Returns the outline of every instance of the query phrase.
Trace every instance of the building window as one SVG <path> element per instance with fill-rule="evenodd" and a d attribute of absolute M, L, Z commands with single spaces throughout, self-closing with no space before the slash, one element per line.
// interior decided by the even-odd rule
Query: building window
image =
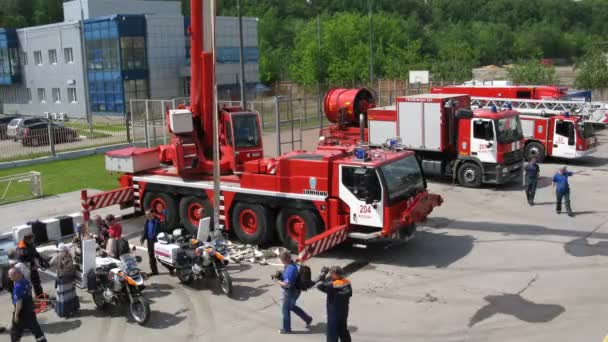
<path fill-rule="evenodd" d="M 21 56 L 22 60 L 22 65 L 24 65 L 24 66 L 28 64 L 28 56 L 26 52 L 22 52 Z"/>
<path fill-rule="evenodd" d="M 41 51 L 34 51 L 34 53 L 35 63 L 40 66 L 41 65 L 43 64 L 42 55 Z"/>
<path fill-rule="evenodd" d="M 143 70 L 147 69 L 147 63 L 145 41 L 145 37 L 121 37 L 120 39 L 122 58 L 122 64 L 123 70 Z"/>
<path fill-rule="evenodd" d="M 68 101 L 71 103 L 76 103 L 77 101 L 77 99 L 76 88 L 68 88 L 67 91 L 68 97 Z"/>
<path fill-rule="evenodd" d="M 48 51 L 49 59 L 49 63 L 52 64 L 57 64 L 57 51 L 54 49 L 52 49 Z"/>
<path fill-rule="evenodd" d="M 64 48 L 64 55 L 65 63 L 73 63 L 74 61 L 73 52 L 72 48 Z"/>
<path fill-rule="evenodd" d="M 30 88 L 26 88 L 26 90 L 27 102 L 30 103 L 32 102 L 32 93 Z"/>
<path fill-rule="evenodd" d="M 53 102 L 57 103 L 61 103 L 61 99 L 60 88 L 52 88 L 52 92 Z"/>
<path fill-rule="evenodd" d="M 43 88 L 38 88 L 37 93 L 38 91 L 38 98 L 41 103 L 46 103 L 46 96 L 45 89 Z"/>

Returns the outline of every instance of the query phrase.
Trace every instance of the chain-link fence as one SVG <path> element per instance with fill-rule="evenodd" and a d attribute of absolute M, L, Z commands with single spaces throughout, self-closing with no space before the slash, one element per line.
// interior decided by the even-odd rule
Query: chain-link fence
<path fill-rule="evenodd" d="M 28 159 L 53 155 L 57 153 L 125 143 L 129 141 L 128 133 L 125 116 L 93 116 L 92 123 L 85 119 L 73 118 L 58 120 L 49 119 L 42 117 L 16 117 L 8 122 L 9 116 L 0 116 L 0 119 L 4 118 L 0 127 L 0 162 Z"/>

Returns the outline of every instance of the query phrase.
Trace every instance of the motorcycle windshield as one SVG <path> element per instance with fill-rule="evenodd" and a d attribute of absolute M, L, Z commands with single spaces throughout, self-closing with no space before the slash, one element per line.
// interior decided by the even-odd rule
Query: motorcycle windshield
<path fill-rule="evenodd" d="M 133 276 L 139 273 L 138 264 L 136 260 L 133 256 L 129 254 L 125 254 L 125 255 L 120 256 L 120 259 L 122 264 L 122 268 L 125 273 L 130 276 Z"/>

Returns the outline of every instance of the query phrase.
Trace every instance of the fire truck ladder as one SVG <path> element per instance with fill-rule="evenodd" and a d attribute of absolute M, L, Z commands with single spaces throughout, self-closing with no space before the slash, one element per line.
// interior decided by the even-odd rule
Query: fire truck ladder
<path fill-rule="evenodd" d="M 586 119 L 591 114 L 590 111 L 597 107 L 601 103 L 591 102 L 575 101 L 553 100 L 541 100 L 519 99 L 480 97 L 471 97 L 471 106 L 475 106 L 479 108 L 485 108 L 493 106 L 497 108 L 505 108 L 510 104 L 513 109 L 523 114 L 542 115 L 558 115 L 567 112 L 582 115 Z"/>

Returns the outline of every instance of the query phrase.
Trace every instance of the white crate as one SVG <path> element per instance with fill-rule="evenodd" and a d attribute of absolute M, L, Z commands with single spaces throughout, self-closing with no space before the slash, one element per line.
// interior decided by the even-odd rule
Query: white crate
<path fill-rule="evenodd" d="M 192 114 L 189 110 L 183 109 L 176 110 L 169 110 L 170 121 L 170 125 L 171 131 L 178 134 L 183 133 L 191 133 L 193 130 L 193 125 Z"/>
<path fill-rule="evenodd" d="M 128 148 L 124 149 L 106 152 L 105 161 L 106 170 L 110 171 L 132 173 L 138 172 L 154 168 L 160 167 L 160 161 L 158 153 L 158 149 L 134 148 Z"/>

